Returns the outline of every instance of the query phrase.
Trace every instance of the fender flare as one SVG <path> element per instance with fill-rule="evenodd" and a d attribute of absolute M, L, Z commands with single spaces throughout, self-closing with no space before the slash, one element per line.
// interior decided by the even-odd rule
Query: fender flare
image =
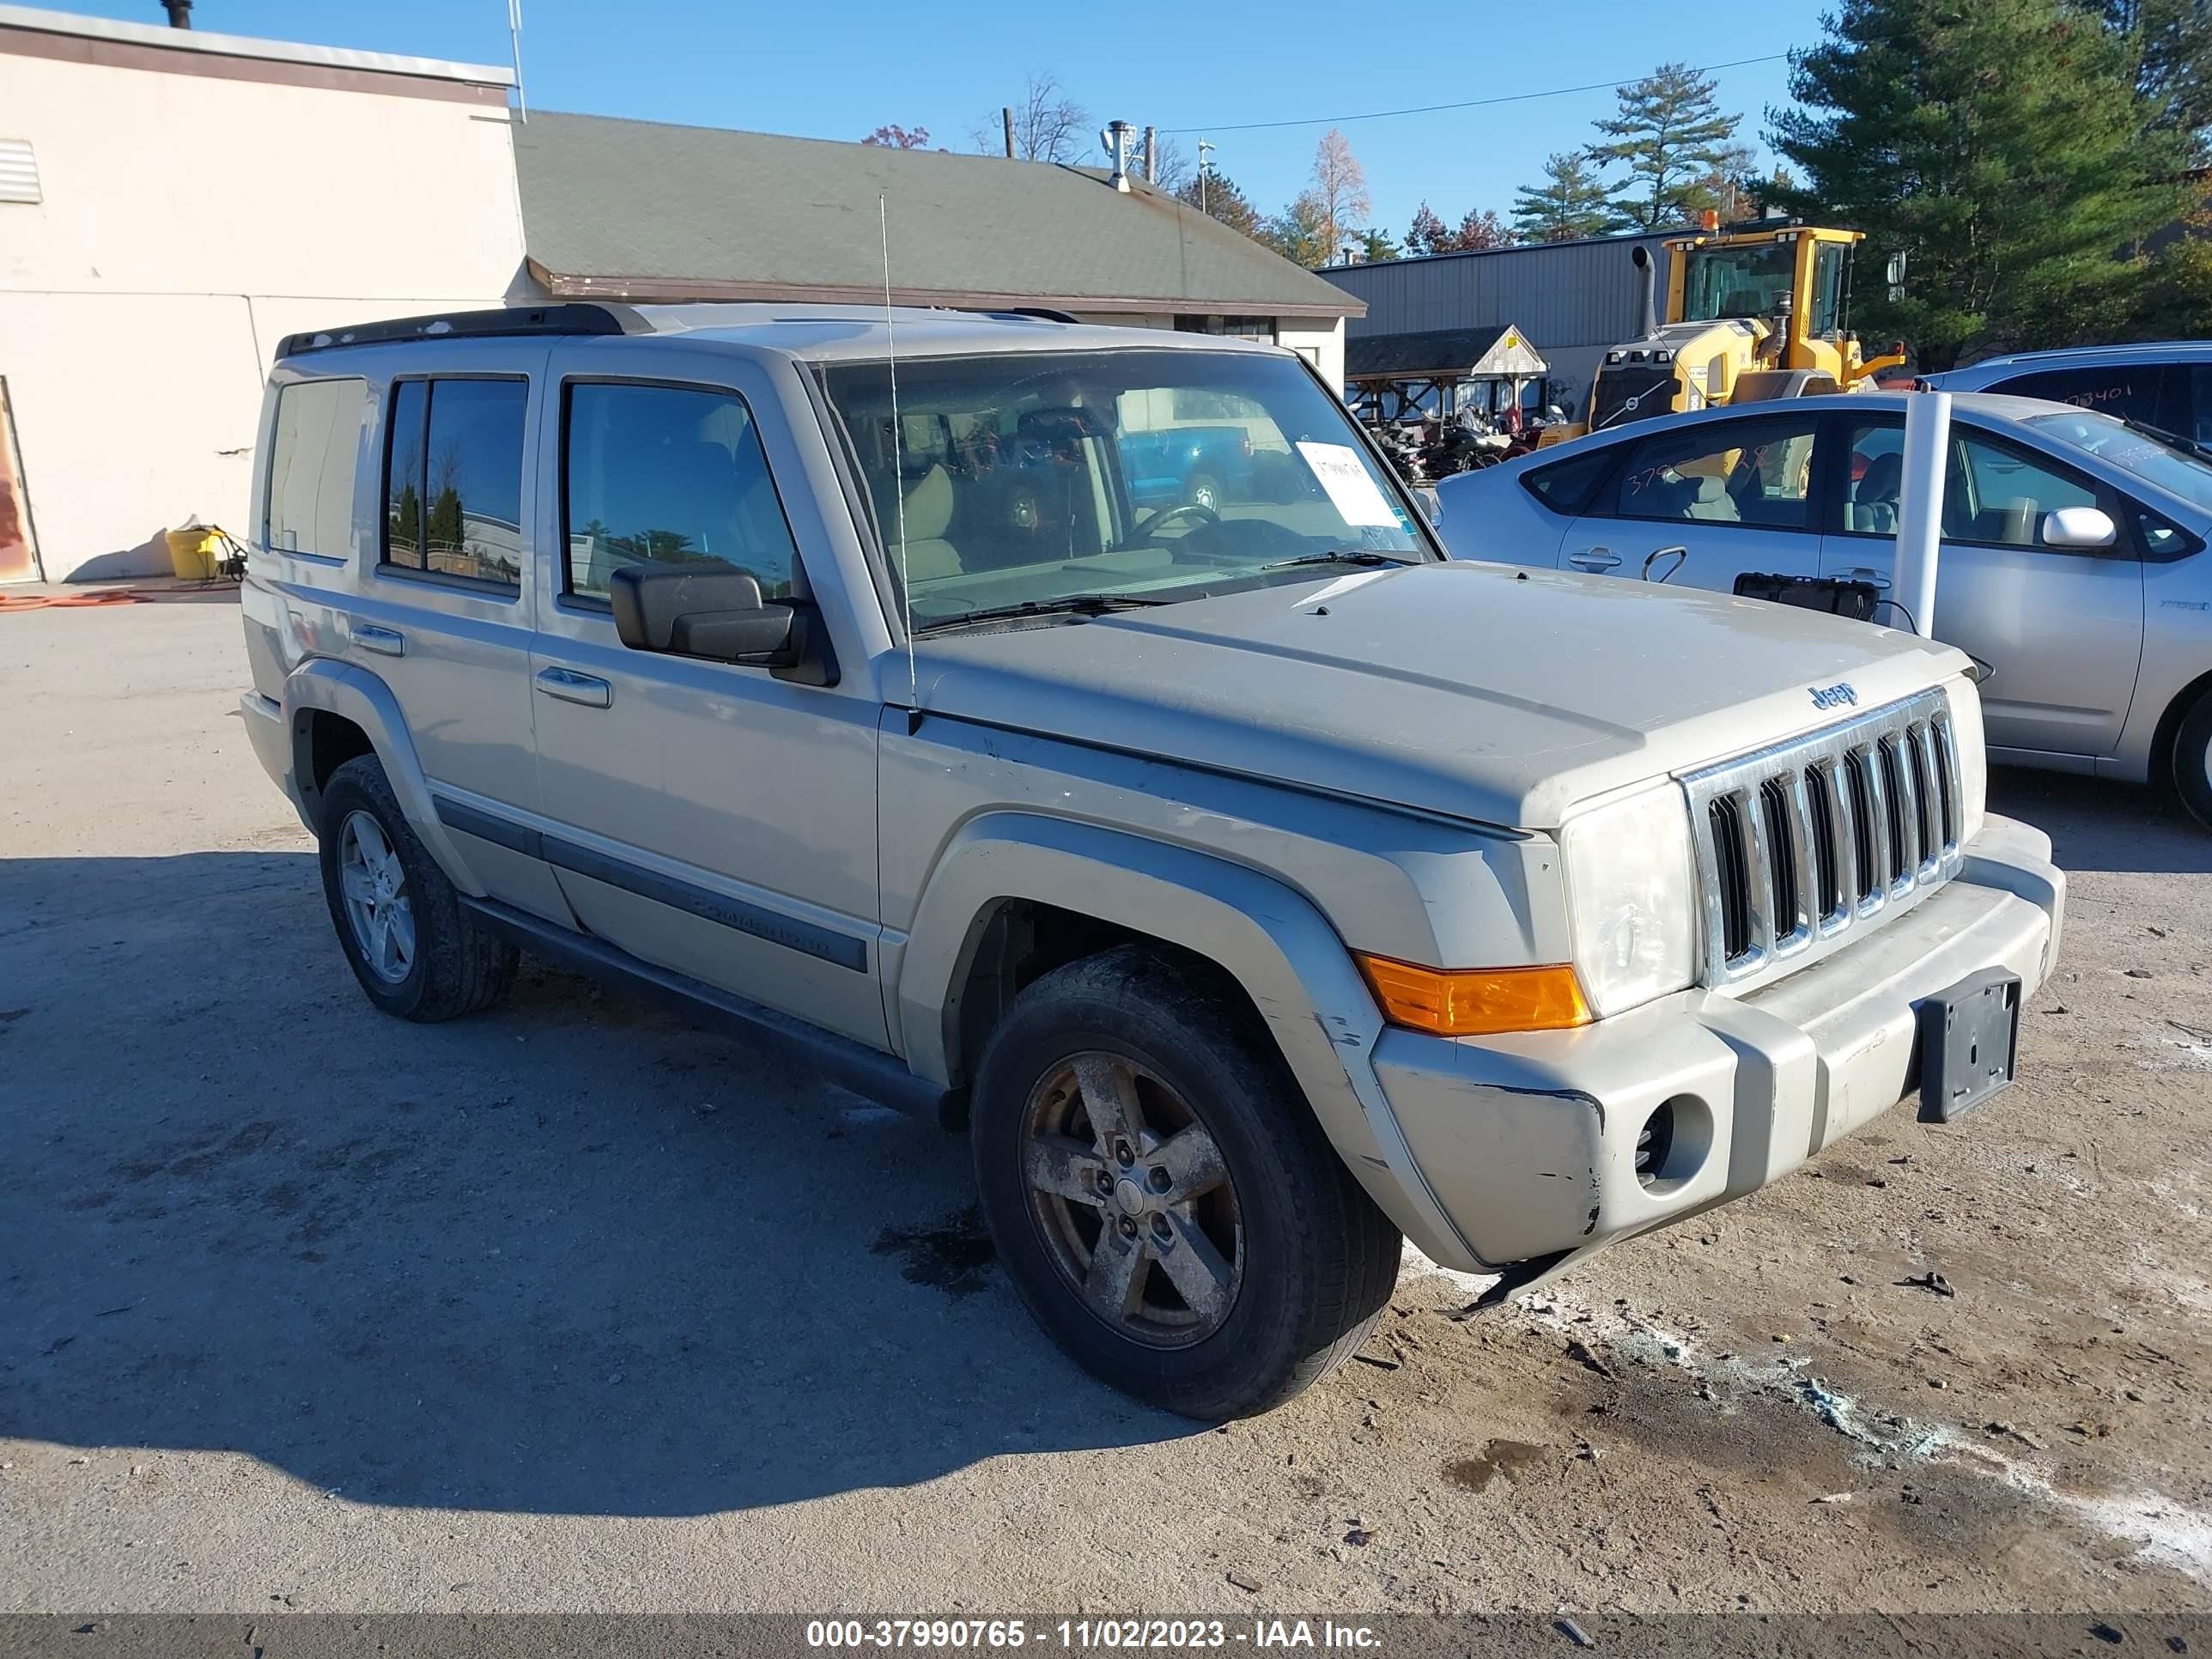
<path fill-rule="evenodd" d="M 453 885 L 469 897 L 485 898 L 487 890 L 469 866 L 436 814 L 428 785 L 397 700 L 381 679 L 358 666 L 330 658 L 310 658 L 288 676 L 282 702 L 290 740 L 295 789 L 307 816 L 313 817 L 317 803 L 309 747 L 309 712 L 325 712 L 343 717 L 365 732 L 411 828 Z"/>
<path fill-rule="evenodd" d="M 1005 901 L 1025 899 L 1073 910 L 1188 949 L 1230 973 L 1250 998 L 1336 1152 L 1396 1225 L 1434 1261 L 1469 1272 L 1480 1266 L 1425 1184 L 1373 1069 L 1370 1054 L 1383 1029 L 1380 1012 L 1341 940 L 1310 901 L 1267 875 L 1205 854 L 1071 820 L 1007 811 L 970 818 L 947 842 L 924 887 L 900 963 L 896 995 L 909 1069 L 948 1087 L 957 1041 L 957 993 L 987 920 Z"/>

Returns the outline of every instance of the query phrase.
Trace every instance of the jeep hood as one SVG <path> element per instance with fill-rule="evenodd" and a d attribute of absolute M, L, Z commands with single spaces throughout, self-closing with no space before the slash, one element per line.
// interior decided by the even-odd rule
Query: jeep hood
<path fill-rule="evenodd" d="M 1912 635 L 1768 603 L 1613 579 L 1468 562 L 1341 573 L 1289 585 L 1076 621 L 925 637 L 917 653 L 923 713 L 961 718 L 1500 826 L 1553 830 L 1571 805 L 1620 786 L 1690 769 L 1840 721 L 1908 695 L 1967 667 L 1960 652 Z"/>

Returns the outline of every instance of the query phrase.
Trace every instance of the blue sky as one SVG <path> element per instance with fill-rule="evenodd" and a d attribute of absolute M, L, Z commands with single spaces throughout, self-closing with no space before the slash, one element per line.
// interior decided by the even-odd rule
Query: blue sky
<path fill-rule="evenodd" d="M 675 0 L 523 0 L 525 83 L 532 106 L 855 140 L 884 121 L 929 127 L 934 143 L 968 149 L 969 131 L 1015 97 L 1030 70 L 1049 70 L 1094 118 L 1200 130 L 1216 144 L 1215 161 L 1270 211 L 1303 185 L 1323 125 L 1239 132 L 1235 125 L 1443 103 L 1633 76 L 1670 58 L 1701 64 L 1782 52 L 1818 38 L 1820 0 L 1706 0 L 1694 9 L 1626 0 L 1472 7 L 1244 0 L 1115 6 L 1054 3 L 972 8 L 902 4 L 677 3 Z M 1399 235 L 1424 198 L 1450 220 L 1470 206 L 1504 209 L 1550 152 L 1586 143 L 1611 94 L 1594 92 L 1455 112 L 1342 124 L 1368 173 L 1376 222 Z M 197 0 L 199 28 L 474 61 L 507 61 L 506 0 Z M 1786 64 L 1765 62 L 1719 73 L 1723 109 L 1743 113 L 1743 137 L 1757 142 L 1765 108 L 1784 100 Z M 156 0 L 61 0 L 58 9 L 159 22 Z"/>

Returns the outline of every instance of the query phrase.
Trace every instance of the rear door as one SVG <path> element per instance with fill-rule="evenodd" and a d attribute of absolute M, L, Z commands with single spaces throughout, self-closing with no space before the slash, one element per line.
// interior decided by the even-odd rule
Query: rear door
<path fill-rule="evenodd" d="M 2111 753 L 2125 722 L 2141 657 L 2143 623 L 2142 564 L 2136 554 L 2134 506 L 2096 479 L 2014 441 L 1962 422 L 1954 424 L 1946 479 L 1934 634 L 1988 665 L 1992 674 L 1981 688 L 1989 741 L 1995 747 L 2084 757 Z M 1903 434 L 1901 416 L 1838 416 L 1848 479 L 1822 550 L 1823 574 L 1874 582 L 1891 599 Z M 2087 551 L 2050 548 L 2043 543 L 2044 519 L 2057 507 L 2098 506 L 2113 517 L 2119 538 L 2112 548 Z M 1884 609 L 1875 620 L 1903 628 L 1917 625 L 1899 609 Z"/>
<path fill-rule="evenodd" d="M 1818 573 L 1821 546 L 1814 494 L 1820 474 L 1814 462 L 1820 422 L 1817 411 L 1785 409 L 1737 420 L 1707 422 L 1658 430 L 1626 446 L 1626 460 L 1563 539 L 1563 567 L 1730 592 L 1738 576 L 1750 571 L 1807 578 Z"/>
<path fill-rule="evenodd" d="M 384 384 L 379 544 L 350 623 L 347 658 L 382 679 L 398 702 L 440 817 L 492 896 L 549 917 L 565 918 L 566 909 L 547 870 L 513 829 L 517 815 L 535 811 L 539 795 L 532 747 L 529 664 L 533 605 L 526 528 L 532 506 L 530 456 L 540 412 L 533 391 L 547 357 L 542 343 L 489 340 L 453 343 L 439 355 L 450 367 L 428 374 L 402 373 Z"/>
<path fill-rule="evenodd" d="M 818 540 L 822 524 L 801 495 L 788 512 L 777 477 L 799 477 L 799 462 L 764 368 L 734 354 L 682 359 L 696 375 L 672 377 L 670 353 L 647 343 L 599 341 L 555 349 L 556 452 L 545 464 L 547 552 L 532 675 L 546 856 L 577 916 L 590 931 L 636 957 L 883 1048 L 887 1032 L 875 971 L 878 905 L 875 782 L 878 706 L 856 678 L 842 687 L 803 684 L 769 670 L 629 649 L 619 641 L 607 598 L 612 571 L 626 565 L 718 561 L 752 573 L 769 599 L 810 592 L 794 520 Z"/>

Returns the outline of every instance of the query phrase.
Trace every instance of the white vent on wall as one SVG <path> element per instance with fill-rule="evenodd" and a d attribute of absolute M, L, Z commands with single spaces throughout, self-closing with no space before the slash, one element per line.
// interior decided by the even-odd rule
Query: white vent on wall
<path fill-rule="evenodd" d="M 42 197 L 35 156 L 29 140 L 0 137 L 0 203 L 40 204 Z"/>

